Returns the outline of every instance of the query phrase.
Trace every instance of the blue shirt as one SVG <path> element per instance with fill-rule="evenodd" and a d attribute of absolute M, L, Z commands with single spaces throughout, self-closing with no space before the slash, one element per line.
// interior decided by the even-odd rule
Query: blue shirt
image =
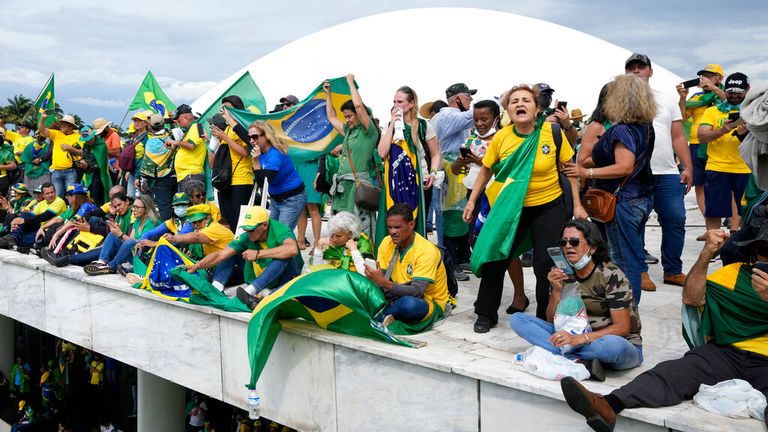
<path fill-rule="evenodd" d="M 647 197 L 651 195 L 652 181 L 652 174 L 650 164 L 650 157 L 652 153 L 655 139 L 652 124 L 629 124 L 619 123 L 606 130 L 594 147 L 592 157 L 596 167 L 603 167 L 615 164 L 615 156 L 614 152 L 616 143 L 621 143 L 635 155 L 635 167 L 627 182 L 617 195 L 618 201 L 627 201 L 642 197 Z M 594 186 L 613 193 L 626 177 L 611 179 L 597 179 Z"/>
<path fill-rule="evenodd" d="M 259 160 L 261 165 L 262 170 L 271 170 L 276 172 L 275 176 L 269 181 L 269 194 L 274 195 L 281 194 L 295 189 L 303 185 L 303 183 L 292 161 L 289 156 L 282 153 L 273 146 L 267 152 L 259 156 Z"/>
<path fill-rule="evenodd" d="M 434 129 L 436 134 L 441 152 L 445 155 L 457 155 L 462 144 L 465 143 L 474 125 L 473 111 L 469 110 L 462 112 L 458 108 L 450 107 L 444 107 L 431 119 L 430 124 Z"/>

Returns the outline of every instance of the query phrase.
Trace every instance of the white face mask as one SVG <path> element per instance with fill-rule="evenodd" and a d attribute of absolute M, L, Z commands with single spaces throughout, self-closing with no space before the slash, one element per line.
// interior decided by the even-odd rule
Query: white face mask
<path fill-rule="evenodd" d="M 589 250 L 575 263 L 571 264 L 571 266 L 575 268 L 577 270 L 581 270 L 584 268 L 591 262 L 592 258 L 591 252 Z"/>
<path fill-rule="evenodd" d="M 100 426 L 100 431 L 103 432 L 113 432 L 116 430 L 114 426 L 110 424 L 109 426 Z"/>
<path fill-rule="evenodd" d="M 478 133 L 478 137 L 481 138 L 485 138 L 492 135 L 496 133 L 497 131 L 495 127 L 490 128 L 485 134 L 479 134 L 479 131 Z"/>
<path fill-rule="evenodd" d="M 178 218 L 182 218 L 186 216 L 187 208 L 187 206 L 179 205 L 173 207 L 174 213 Z"/>

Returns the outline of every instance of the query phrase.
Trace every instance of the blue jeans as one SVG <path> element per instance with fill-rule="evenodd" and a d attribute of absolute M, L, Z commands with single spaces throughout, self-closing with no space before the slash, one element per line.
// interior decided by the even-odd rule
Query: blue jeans
<path fill-rule="evenodd" d="M 286 225 L 293 230 L 296 226 L 302 210 L 306 204 L 306 194 L 303 192 L 301 193 L 290 197 L 281 202 L 273 199 L 270 202 L 270 218 L 278 221 Z"/>
<path fill-rule="evenodd" d="M 176 177 L 171 175 L 159 178 L 148 178 L 150 190 L 162 220 L 167 220 L 171 218 L 173 214 L 172 207 L 172 202 L 173 196 L 176 192 Z"/>
<path fill-rule="evenodd" d="M 411 296 L 404 296 L 399 298 L 389 305 L 385 311 L 384 316 L 392 314 L 397 321 L 408 323 L 419 322 L 426 316 L 429 311 L 429 305 L 424 299 Z"/>
<path fill-rule="evenodd" d="M 111 233 L 107 235 L 101 249 L 98 259 L 107 263 L 111 270 L 115 271 L 119 265 L 131 261 L 133 257 L 132 253 L 134 247 L 137 242 L 133 239 L 128 239 L 122 241 Z"/>
<path fill-rule="evenodd" d="M 434 226 L 437 236 L 438 245 L 443 247 L 443 224 L 442 203 L 443 189 L 438 189 L 433 187 L 433 192 L 431 196 L 430 214 L 434 213 Z M 448 186 L 446 181 L 442 186 L 442 188 L 446 188 Z"/>
<path fill-rule="evenodd" d="M 622 269 L 626 275 L 631 287 L 635 301 L 639 306 L 641 294 L 641 276 L 645 258 L 643 248 L 645 225 L 653 205 L 652 197 L 644 197 L 626 201 L 617 201 L 614 219 L 605 225 L 610 247 L 611 261 Z"/>
<path fill-rule="evenodd" d="M 230 279 L 234 271 L 235 267 L 235 255 L 225 260 L 217 265 L 214 270 L 212 277 L 212 281 L 216 281 L 220 283 L 225 286 Z"/>
<path fill-rule="evenodd" d="M 682 262 L 681 257 L 684 245 L 686 214 L 684 205 L 685 185 L 680 183 L 680 174 L 669 174 L 667 175 L 653 175 L 653 208 L 658 215 L 658 219 L 662 230 L 661 249 L 661 261 L 665 275 L 676 275 L 682 273 Z M 642 259 L 642 271 L 648 272 L 648 265 Z"/>
<path fill-rule="evenodd" d="M 292 279 L 299 275 L 299 269 L 294 258 L 286 259 L 273 259 L 267 266 L 261 274 L 252 281 L 250 285 L 254 288 L 255 292 L 258 293 L 266 288 L 277 289 Z M 253 265 L 249 262 L 246 262 L 245 265 Z"/>
<path fill-rule="evenodd" d="M 608 368 L 616 370 L 623 370 L 633 368 L 640 365 L 643 360 L 642 346 L 634 345 L 625 338 L 614 335 L 607 335 L 599 338 L 587 345 L 583 345 L 564 355 L 566 358 L 587 360 L 598 359 Z M 521 337 L 533 345 L 537 346 L 557 355 L 561 355 L 560 349 L 553 346 L 548 339 L 555 331 L 554 326 L 548 322 L 527 314 L 518 312 L 513 314 L 509 320 L 510 327 Z"/>
<path fill-rule="evenodd" d="M 101 251 L 101 246 L 93 249 L 86 252 L 70 255 L 69 259 L 69 263 L 75 265 L 84 266 L 99 259 Z"/>
<path fill-rule="evenodd" d="M 134 182 L 136 177 L 132 174 L 134 173 L 129 173 L 128 179 L 126 182 L 126 193 L 129 198 L 135 198 L 136 194 L 136 190 Z"/>
<path fill-rule="evenodd" d="M 58 196 L 64 198 L 66 190 L 68 186 L 77 183 L 77 177 L 75 168 L 71 168 L 66 170 L 55 170 L 51 172 L 51 181 L 56 188 L 56 192 Z"/>

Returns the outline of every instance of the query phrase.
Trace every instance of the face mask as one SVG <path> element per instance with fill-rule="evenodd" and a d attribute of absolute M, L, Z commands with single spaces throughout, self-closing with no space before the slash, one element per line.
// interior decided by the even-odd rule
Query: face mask
<path fill-rule="evenodd" d="M 571 264 L 571 266 L 575 268 L 577 270 L 581 270 L 587 266 L 591 261 L 591 254 L 588 250 L 576 263 Z"/>
<path fill-rule="evenodd" d="M 114 426 L 110 424 L 109 426 L 100 426 L 100 431 L 103 432 L 111 432 L 115 431 L 115 430 Z"/>
<path fill-rule="evenodd" d="M 188 206 L 180 206 L 178 205 L 173 207 L 174 211 L 174 214 L 179 218 L 183 218 L 186 214 Z"/>
<path fill-rule="evenodd" d="M 490 128 L 485 134 L 478 134 L 477 136 L 480 138 L 485 138 L 492 135 L 496 133 L 497 131 L 495 127 Z"/>

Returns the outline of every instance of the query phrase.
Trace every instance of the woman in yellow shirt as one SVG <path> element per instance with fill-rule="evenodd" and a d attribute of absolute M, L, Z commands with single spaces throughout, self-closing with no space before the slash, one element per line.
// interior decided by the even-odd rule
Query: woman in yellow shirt
<path fill-rule="evenodd" d="M 507 110 L 511 123 L 496 134 L 490 143 L 483 160 L 483 165 L 478 175 L 464 211 L 465 222 L 470 220 L 477 200 L 491 178 L 513 153 L 535 147 L 531 152 L 532 168 L 528 178 L 514 179 L 518 181 L 527 181 L 527 189 L 521 206 L 508 211 L 519 211 L 517 227 L 508 255 L 504 259 L 482 263 L 482 276 L 475 307 L 478 318 L 474 327 L 475 332 L 484 333 L 497 323 L 505 273 L 515 250 L 521 246 L 530 234 L 534 252 L 533 266 L 536 279 L 537 318 L 545 319 L 549 293 L 548 273 L 553 265 L 546 248 L 558 246 L 561 228 L 572 215 L 568 214 L 558 174 L 558 164 L 570 164 L 574 153 L 562 131 L 557 129 L 561 135 L 559 141 L 559 161 L 556 161 L 557 143 L 553 135 L 553 123 L 538 123 L 537 89 L 527 85 L 519 85 L 510 89 Z M 570 179 L 574 215 L 579 218 L 586 218 L 586 214 L 580 202 L 576 180 Z M 524 295 L 524 293 L 515 293 L 517 298 Z M 481 245 L 479 239 L 474 253 Z"/>

